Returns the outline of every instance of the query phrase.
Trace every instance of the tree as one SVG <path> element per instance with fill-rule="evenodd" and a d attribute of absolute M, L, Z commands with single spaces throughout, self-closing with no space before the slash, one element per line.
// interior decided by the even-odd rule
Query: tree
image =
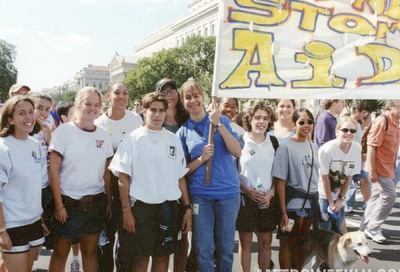
<path fill-rule="evenodd" d="M 386 101 L 385 100 L 361 100 L 367 108 L 369 113 L 378 113 L 379 116 L 380 112 L 384 109 Z M 346 107 L 348 110 L 348 112 L 351 112 L 351 107 L 356 100 L 346 100 Z"/>
<path fill-rule="evenodd" d="M 17 70 L 14 64 L 16 56 L 15 46 L 6 42 L 6 41 L 0 39 L 0 101 L 4 101 L 9 97 L 8 92 L 11 85 L 15 84 L 17 80 Z"/>
<path fill-rule="evenodd" d="M 156 82 L 164 77 L 172 78 L 176 81 L 178 86 L 185 82 L 188 78 L 192 77 L 202 85 L 206 92 L 210 95 L 211 91 L 215 51 L 215 37 L 209 37 L 193 36 L 186 41 L 180 48 L 175 48 L 164 50 L 154 53 L 152 57 L 146 57 L 139 60 L 135 69 L 129 72 L 125 81 L 130 92 L 130 97 L 131 101 L 141 97 L 147 93 L 155 90 Z"/>
<path fill-rule="evenodd" d="M 76 94 L 76 91 L 71 90 L 63 93 L 58 93 L 58 92 L 50 94 L 53 101 L 54 102 L 57 104 L 60 102 L 74 102 Z"/>
<path fill-rule="evenodd" d="M 136 69 L 132 71 L 128 72 L 127 76 L 125 81 L 128 87 L 130 93 L 130 97 L 132 101 L 143 96 L 147 93 L 155 91 L 155 87 L 158 80 L 164 77 L 168 77 L 173 78 L 177 80 L 175 76 L 179 70 L 177 66 L 178 66 L 177 55 L 176 49 L 170 49 L 168 50 L 164 50 L 157 52 L 151 57 L 147 57 L 143 58 L 138 61 Z"/>

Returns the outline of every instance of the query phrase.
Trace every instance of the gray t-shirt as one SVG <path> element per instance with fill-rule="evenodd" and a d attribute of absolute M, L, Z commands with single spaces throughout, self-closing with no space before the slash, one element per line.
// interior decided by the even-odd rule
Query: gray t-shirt
<path fill-rule="evenodd" d="M 290 186 L 300 191 L 307 192 L 311 171 L 312 159 L 314 156 L 313 165 L 313 171 L 310 189 L 310 195 L 318 191 L 318 183 L 319 175 L 318 171 L 319 167 L 318 156 L 315 146 L 307 141 L 303 142 L 297 142 L 291 139 L 289 139 L 286 143 L 280 146 L 277 150 L 272 170 L 272 176 L 286 181 L 287 186 Z M 292 210 L 301 209 L 304 199 L 298 198 L 290 201 L 287 205 L 286 210 Z M 308 200 L 304 208 L 310 208 L 310 204 Z"/>

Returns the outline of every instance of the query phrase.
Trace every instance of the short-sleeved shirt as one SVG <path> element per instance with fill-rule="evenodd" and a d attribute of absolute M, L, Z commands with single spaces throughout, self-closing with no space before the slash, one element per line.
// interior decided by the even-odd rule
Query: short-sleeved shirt
<path fill-rule="evenodd" d="M 49 147 L 50 152 L 55 152 L 62 157 L 60 173 L 60 182 L 61 194 L 79 200 L 84 196 L 97 194 L 105 191 L 104 182 L 104 175 L 106 160 L 113 156 L 113 151 L 111 139 L 107 132 L 100 127 L 96 127 L 95 131 L 87 131 L 80 128 L 72 122 L 61 124 L 54 132 Z"/>
<path fill-rule="evenodd" d="M 314 145 L 308 141 L 302 142 L 297 142 L 290 138 L 285 144 L 279 146 L 276 153 L 272 170 L 272 176 L 286 181 L 286 186 L 290 186 L 305 193 L 307 192 L 309 181 L 310 183 L 310 188 L 309 193 L 312 194 L 318 192 L 318 180 L 319 176 L 318 169 L 319 169 L 318 154 Z M 301 209 L 304 201 L 304 199 L 297 198 L 291 200 L 287 203 L 286 210 L 292 210 Z M 310 202 L 306 201 L 305 209 L 310 207 Z M 309 180 L 311 175 L 311 181 Z"/>
<path fill-rule="evenodd" d="M 338 196 L 341 187 L 347 178 L 348 176 L 352 176 L 360 173 L 361 167 L 361 148 L 360 144 L 355 141 L 352 142 L 349 150 L 346 154 L 339 148 L 338 143 L 338 139 L 336 139 L 328 142 L 321 146 L 318 152 L 319 161 L 320 165 L 320 175 L 329 175 L 331 189 L 333 200 L 336 200 Z M 321 177 L 318 185 L 319 191 L 319 198 L 327 199 L 323 185 Z"/>
<path fill-rule="evenodd" d="M 337 119 L 330 112 L 326 111 L 324 111 L 317 119 L 316 121 L 314 135 L 314 141 L 318 149 L 319 147 L 325 143 L 336 138 L 336 129 Z"/>
<path fill-rule="evenodd" d="M 371 146 L 376 147 L 375 160 L 376 173 L 380 176 L 386 177 L 394 179 L 395 175 L 395 164 L 397 157 L 399 142 L 400 138 L 399 127 L 399 122 L 392 119 L 389 114 L 386 113 L 388 125 L 388 127 L 386 130 L 386 121 L 384 117 L 379 117 L 373 122 L 367 138 L 367 144 Z"/>
<path fill-rule="evenodd" d="M 295 130 L 293 129 L 289 135 L 284 138 L 281 138 L 276 137 L 275 133 L 275 131 L 273 130 L 268 131 L 268 135 L 274 136 L 277 138 L 279 145 L 283 145 L 285 143 L 291 138 L 295 135 Z"/>
<path fill-rule="evenodd" d="M 117 176 L 121 173 L 127 174 L 130 178 L 130 188 L 129 193 L 132 200 L 139 200 L 148 204 L 159 204 L 167 201 L 178 200 L 181 196 L 181 192 L 179 188 L 179 179 L 183 177 L 188 171 L 181 144 L 179 138 L 174 134 L 165 129 L 159 130 L 149 130 L 141 126 L 126 137 L 119 146 L 110 164 L 109 169 Z"/>
<path fill-rule="evenodd" d="M 36 222 L 40 217 L 43 212 L 41 202 L 41 198 L 42 182 L 47 181 L 48 177 L 47 172 L 47 160 L 38 141 L 31 137 L 26 140 L 19 140 L 10 135 L 6 137 L 0 137 L 0 181 L 1 199 L 3 211 L 3 215 L 6 228 L 12 228 L 27 225 Z"/>
<path fill-rule="evenodd" d="M 139 114 L 132 112 L 128 110 L 125 110 L 125 114 L 123 118 L 119 120 L 113 120 L 108 117 L 106 113 L 102 114 L 100 117 L 95 120 L 95 124 L 102 128 L 108 132 L 112 139 L 113 149 L 116 150 L 118 146 L 129 133 L 138 128 L 142 125 L 143 121 Z"/>
<path fill-rule="evenodd" d="M 206 177 L 206 167 L 207 163 L 204 163 L 192 173 L 189 176 L 189 184 L 188 182 L 189 193 L 207 199 L 217 200 L 230 198 L 240 193 L 240 182 L 236 164 L 232 155 L 229 151 L 220 133 L 217 129 L 214 134 L 214 153 L 212 161 L 210 183 L 209 187 L 205 185 Z M 208 143 L 209 130 L 210 126 L 209 115 L 207 112 L 202 121 L 196 122 L 190 119 L 182 125 L 177 134 L 181 140 L 186 157 L 189 162 L 201 156 L 204 148 Z M 237 133 L 233 131 L 230 120 L 224 116 L 220 116 L 220 120 L 232 135 L 239 141 Z"/>
<path fill-rule="evenodd" d="M 263 142 L 258 144 L 252 140 L 246 131 L 243 137 L 244 145 L 241 156 L 239 160 L 240 177 L 241 181 L 249 187 L 255 189 L 259 180 L 262 183 L 266 191 L 269 191 L 272 185 L 272 178 L 271 174 L 274 158 L 275 150 L 268 135 Z"/>

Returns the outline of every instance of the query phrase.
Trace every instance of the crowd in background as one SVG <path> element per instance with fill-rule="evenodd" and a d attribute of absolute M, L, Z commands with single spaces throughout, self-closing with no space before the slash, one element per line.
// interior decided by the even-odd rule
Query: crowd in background
<path fill-rule="evenodd" d="M 32 92 L 27 85 L 13 85 L 1 112 L 0 147 L 0 221 L 1 271 L 31 271 L 42 245 L 52 251 L 48 271 L 65 271 L 68 256 L 73 249 L 72 271 L 147 271 L 151 261 L 151 271 L 168 271 L 170 255 L 174 254 L 174 271 L 232 271 L 235 235 L 238 230 L 240 264 L 243 272 L 251 271 L 251 248 L 254 232 L 258 242 L 258 271 L 266 271 L 277 266 L 270 257 L 274 230 L 279 241 L 279 268 L 285 269 L 295 268 L 299 270 L 304 266 L 302 243 L 309 230 L 321 228 L 341 234 L 347 232 L 345 213 L 353 211 L 356 190 L 359 185 L 363 197 L 365 211 L 360 227 L 367 237 L 378 243 L 386 242 L 381 226 L 389 215 L 396 199 L 396 182 L 400 177 L 400 167 L 396 167 L 399 141 L 400 100 L 388 100 L 382 114 L 371 120 L 372 114 L 363 100 L 356 100 L 346 109 L 344 100 L 325 100 L 321 112 L 296 107 L 295 99 L 277 99 L 273 105 L 258 100 L 248 109 L 240 112 L 238 98 L 222 98 L 210 105 L 206 105 L 206 95 L 201 85 L 191 78 L 179 87 L 173 79 L 163 78 L 156 85 L 156 90 L 133 102 L 133 111 L 128 110 L 129 92 L 124 82 L 112 82 L 104 95 L 92 87 L 86 87 L 77 92 L 74 103 L 60 102 L 57 106 L 49 96 Z"/>

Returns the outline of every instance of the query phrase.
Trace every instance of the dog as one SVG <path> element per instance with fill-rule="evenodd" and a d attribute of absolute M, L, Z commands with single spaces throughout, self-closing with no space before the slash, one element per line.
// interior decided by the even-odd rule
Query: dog
<path fill-rule="evenodd" d="M 303 245 L 303 266 L 309 262 L 312 257 L 316 256 L 316 261 L 313 266 L 314 271 L 316 271 L 323 261 L 331 269 L 342 269 L 349 268 L 349 266 L 359 259 L 368 264 L 371 251 L 368 247 L 366 238 L 363 232 L 359 231 L 353 232 L 349 232 L 341 236 L 329 230 L 320 229 L 318 230 L 311 230 L 306 236 Z"/>

